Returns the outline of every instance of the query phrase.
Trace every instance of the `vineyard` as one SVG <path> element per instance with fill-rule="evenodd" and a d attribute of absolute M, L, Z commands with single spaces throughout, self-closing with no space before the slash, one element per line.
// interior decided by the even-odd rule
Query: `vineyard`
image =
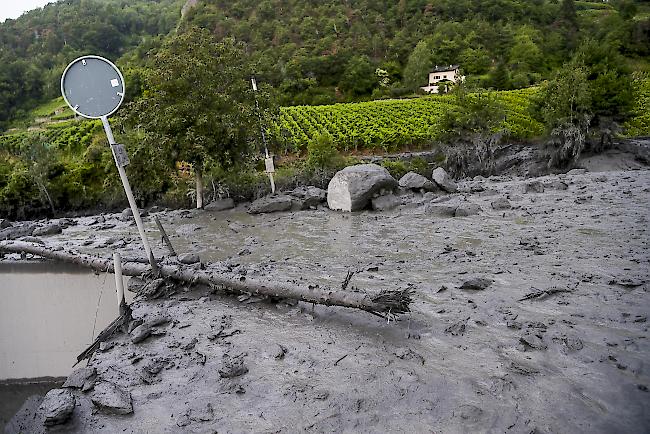
<path fill-rule="evenodd" d="M 455 98 L 451 95 L 437 95 L 405 100 L 385 100 L 357 103 L 316 106 L 298 106 L 282 108 L 279 120 L 270 127 L 271 135 L 284 151 L 299 152 L 304 150 L 309 142 L 323 134 L 331 136 L 337 148 L 342 151 L 365 149 L 374 149 L 386 151 L 393 150 L 407 146 L 420 146 L 437 139 L 440 133 L 439 123 L 446 111 L 454 110 Z M 503 104 L 506 114 L 502 127 L 514 138 L 523 139 L 537 136 L 543 134 L 543 126 L 531 117 L 529 110 L 532 95 L 536 92 L 535 88 L 495 93 L 496 98 Z"/>
<path fill-rule="evenodd" d="M 69 151 L 78 151 L 82 152 L 91 143 L 93 136 L 102 129 L 100 121 L 72 121 L 53 123 L 40 130 L 34 131 L 24 131 L 0 136 L 0 151 L 6 151 L 13 154 L 20 153 L 23 147 L 28 145 L 31 139 L 37 138 L 45 147 Z"/>

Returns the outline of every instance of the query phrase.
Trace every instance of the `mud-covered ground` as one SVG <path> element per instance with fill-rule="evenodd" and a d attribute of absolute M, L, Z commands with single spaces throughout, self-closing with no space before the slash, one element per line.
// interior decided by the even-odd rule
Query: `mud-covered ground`
<path fill-rule="evenodd" d="M 241 208 L 224 212 L 176 211 L 158 213 L 178 252 L 195 252 L 224 272 L 282 281 L 296 280 L 339 287 L 348 270 L 358 270 L 350 284 L 364 290 L 411 287 L 416 291 L 411 313 L 389 323 L 364 312 L 229 296 L 203 288 L 181 289 L 169 298 L 134 303 L 134 317 L 168 319 L 154 329 L 154 336 L 133 344 L 127 335 L 118 334 L 89 362 L 99 375 L 94 386 L 110 382 L 131 393 L 133 414 L 111 416 L 91 403 L 94 392 L 74 391 L 76 406 L 70 421 L 52 431 L 93 432 L 365 432 L 642 433 L 650 431 L 650 346 L 648 330 L 650 174 L 646 169 L 554 175 L 533 179 L 498 177 L 460 182 L 461 194 L 482 208 L 478 216 L 442 217 L 426 213 L 427 200 L 415 194 L 404 207 L 388 212 L 337 213 L 324 209 L 253 216 L 245 214 Z M 47 237 L 46 242 L 107 254 L 116 247 L 127 257 L 139 249 L 136 228 L 108 215 L 78 219 L 61 234 Z M 31 400 L 6 428 L 10 431 L 39 432 L 43 427 L 37 400 Z M 460 289 L 464 282 L 480 277 L 492 282 L 482 290 Z M 507 197 L 513 209 L 493 210 L 492 201 Z M 544 192 L 525 192 L 527 184 L 537 180 L 544 186 Z M 547 290 L 547 295 L 521 300 L 529 294 Z M 159 240 L 155 242 L 158 256 L 165 252 Z M 156 237 L 155 226 L 148 221 L 149 235 Z"/>

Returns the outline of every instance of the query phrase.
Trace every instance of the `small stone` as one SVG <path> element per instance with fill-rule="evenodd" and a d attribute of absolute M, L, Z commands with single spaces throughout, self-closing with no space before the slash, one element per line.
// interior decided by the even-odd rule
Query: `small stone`
<path fill-rule="evenodd" d="M 221 369 L 219 369 L 219 375 L 223 378 L 232 378 L 240 376 L 245 374 L 249 371 L 243 360 L 244 354 L 239 355 L 234 357 L 231 357 L 225 354 L 223 360 L 223 365 Z"/>
<path fill-rule="evenodd" d="M 543 184 L 547 188 L 558 190 L 567 190 L 569 185 L 562 181 L 558 180 L 554 180 Z"/>
<path fill-rule="evenodd" d="M 221 199 L 216 199 L 203 207 L 205 211 L 211 211 L 215 212 L 222 211 L 234 208 L 235 206 L 234 200 L 231 198 L 225 198 Z"/>
<path fill-rule="evenodd" d="M 133 215 L 131 208 L 125 208 L 121 213 L 119 217 L 119 220 L 125 222 L 129 221 L 132 219 Z"/>
<path fill-rule="evenodd" d="M 67 421 L 70 417 L 75 407 L 75 397 L 68 389 L 52 389 L 45 396 L 38 410 L 44 415 L 44 426 L 51 426 L 61 424 Z"/>
<path fill-rule="evenodd" d="M 44 226 L 36 228 L 33 232 L 32 235 L 36 237 L 41 236 L 60 234 L 62 230 L 61 226 L 57 223 L 51 223 Z"/>
<path fill-rule="evenodd" d="M 461 217 L 477 215 L 480 213 L 481 209 L 479 205 L 469 202 L 464 202 L 457 207 L 455 211 L 455 217 Z"/>
<path fill-rule="evenodd" d="M 402 200 L 398 197 L 392 194 L 388 194 L 386 195 L 380 196 L 371 200 L 372 209 L 376 211 L 385 211 L 393 209 L 402 204 Z"/>
<path fill-rule="evenodd" d="M 408 172 L 403 176 L 399 179 L 398 183 L 401 188 L 408 189 L 418 191 L 423 190 L 426 192 L 432 192 L 438 190 L 437 186 L 432 181 L 421 175 L 414 172 Z"/>
<path fill-rule="evenodd" d="M 525 347 L 529 347 L 533 349 L 542 350 L 547 348 L 547 346 L 539 335 L 527 334 L 521 337 L 520 336 L 520 341 Z"/>
<path fill-rule="evenodd" d="M 200 263 L 201 261 L 199 255 L 195 253 L 186 253 L 178 256 L 178 261 L 183 264 L 189 265 L 191 264 Z"/>
<path fill-rule="evenodd" d="M 525 193 L 543 193 L 544 191 L 544 185 L 539 181 L 533 181 L 525 184 L 524 189 Z"/>
<path fill-rule="evenodd" d="M 130 334 L 132 343 L 136 344 L 141 342 L 150 336 L 152 331 L 151 327 L 147 324 L 142 324 L 134 329 Z"/>
<path fill-rule="evenodd" d="M 129 391 L 111 382 L 102 381 L 95 385 L 91 398 L 94 405 L 104 412 L 110 414 L 129 414 L 133 412 L 132 401 L 131 395 Z"/>
<path fill-rule="evenodd" d="M 287 348 L 282 345 L 278 344 L 276 344 L 273 349 L 272 354 L 275 359 L 280 360 L 284 358 L 286 353 L 287 353 Z"/>
<path fill-rule="evenodd" d="M 85 367 L 74 370 L 68 377 L 62 387 L 65 388 L 74 388 L 78 389 L 89 390 L 93 387 L 95 383 L 97 378 L 96 369 L 93 367 Z"/>
<path fill-rule="evenodd" d="M 5 219 L 0 219 L 0 229 L 4 229 L 8 228 L 12 226 L 12 224 L 9 220 Z"/>
<path fill-rule="evenodd" d="M 512 208 L 512 206 L 510 202 L 507 198 L 503 197 L 501 197 L 491 202 L 491 205 L 492 209 L 499 211 L 504 210 L 508 210 Z"/>
<path fill-rule="evenodd" d="M 445 329 L 445 332 L 452 335 L 453 336 L 463 336 L 466 330 L 466 325 L 467 319 L 465 319 L 454 323 Z"/>
<path fill-rule="evenodd" d="M 587 169 L 581 168 L 574 168 L 576 169 L 572 169 L 566 173 L 568 174 L 566 175 L 581 175 L 586 173 L 587 171 Z"/>
<path fill-rule="evenodd" d="M 460 289 L 471 290 L 483 290 L 490 286 L 493 282 L 493 280 L 485 278 L 476 277 L 468 280 L 464 282 L 460 287 Z"/>
<path fill-rule="evenodd" d="M 443 168 L 439 167 L 432 171 L 432 180 L 443 190 L 450 193 L 454 193 L 458 191 L 458 189 L 455 183 L 451 177 L 447 173 Z"/>

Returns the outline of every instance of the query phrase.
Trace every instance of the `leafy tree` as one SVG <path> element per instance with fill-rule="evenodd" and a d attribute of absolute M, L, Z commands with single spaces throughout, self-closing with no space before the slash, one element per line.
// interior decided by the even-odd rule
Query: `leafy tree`
<path fill-rule="evenodd" d="M 538 105 L 543 120 L 551 136 L 551 143 L 555 146 L 548 165 L 555 166 L 564 166 L 575 162 L 585 147 L 586 133 L 592 118 L 591 96 L 587 78 L 588 72 L 584 65 L 574 59 L 555 73 L 551 81 L 547 82 L 538 96 Z"/>
<path fill-rule="evenodd" d="M 128 105 L 127 124 L 146 132 L 141 145 L 159 148 L 159 155 L 171 165 L 178 161 L 186 161 L 193 165 L 196 178 L 197 208 L 202 207 L 203 190 L 202 173 L 207 163 L 214 163 L 226 166 L 242 159 L 250 149 L 255 124 L 254 107 L 249 78 L 251 70 L 242 46 L 229 38 L 217 43 L 207 30 L 191 26 L 187 31 L 170 39 L 154 57 L 144 80 L 145 91 L 142 98 Z"/>
<path fill-rule="evenodd" d="M 347 64 L 339 85 L 341 89 L 355 96 L 364 95 L 370 93 L 377 84 L 378 80 L 375 74 L 375 68 L 372 64 L 367 56 L 355 56 L 349 60 Z"/>
<path fill-rule="evenodd" d="M 408 87 L 415 90 L 419 87 L 427 84 L 428 74 L 432 67 L 431 59 L 432 53 L 427 41 L 423 40 L 418 43 L 409 56 L 403 75 L 404 84 Z"/>
<path fill-rule="evenodd" d="M 494 89 L 501 90 L 506 90 L 510 88 L 510 80 L 507 68 L 506 67 L 505 62 L 501 61 L 497 65 L 491 75 L 490 80 L 491 85 Z"/>

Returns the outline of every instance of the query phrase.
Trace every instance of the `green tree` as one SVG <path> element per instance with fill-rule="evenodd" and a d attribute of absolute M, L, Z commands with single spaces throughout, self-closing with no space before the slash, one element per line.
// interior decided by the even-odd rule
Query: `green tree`
<path fill-rule="evenodd" d="M 255 120 L 253 97 L 249 79 L 251 71 L 242 46 L 229 38 L 217 43 L 207 29 L 191 27 L 185 33 L 179 34 L 167 41 L 155 56 L 145 76 L 143 97 L 127 106 L 127 124 L 145 132 L 140 146 L 158 147 L 160 158 L 166 159 L 171 166 L 177 161 L 185 161 L 192 164 L 196 175 L 197 207 L 203 207 L 203 189 L 202 174 L 207 163 L 214 163 L 225 166 L 238 162 L 250 150 L 251 138 L 254 134 Z"/>
<path fill-rule="evenodd" d="M 403 76 L 404 84 L 409 88 L 414 90 L 421 86 L 427 85 L 428 75 L 432 68 L 431 60 L 432 56 L 432 51 L 427 41 L 421 40 L 415 47 L 409 56 L 407 63 L 404 69 Z"/>
<path fill-rule="evenodd" d="M 588 72 L 584 65 L 575 60 L 566 64 L 554 74 L 553 78 L 544 85 L 538 97 L 538 104 L 541 116 L 551 136 L 551 142 L 555 148 L 549 160 L 549 166 L 564 166 L 575 162 L 580 155 L 585 146 L 587 130 L 592 118 L 591 96 L 587 78 Z"/>
<path fill-rule="evenodd" d="M 367 56 L 355 56 L 350 59 L 347 64 L 339 85 L 342 90 L 355 96 L 364 95 L 370 93 L 377 84 L 378 80 L 375 74 L 375 68 Z"/>

